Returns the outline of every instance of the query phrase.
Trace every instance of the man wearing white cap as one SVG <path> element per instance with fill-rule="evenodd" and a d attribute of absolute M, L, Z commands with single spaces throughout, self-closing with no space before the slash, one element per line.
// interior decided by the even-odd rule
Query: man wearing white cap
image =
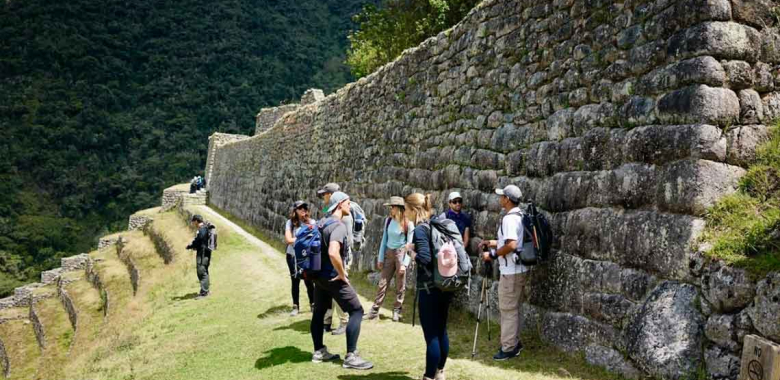
<path fill-rule="evenodd" d="M 463 239 L 463 244 L 466 249 L 468 249 L 469 245 L 470 232 L 472 224 L 471 218 L 469 214 L 462 211 L 463 205 L 463 198 L 459 192 L 451 192 L 448 197 L 449 209 L 438 217 L 441 219 L 449 219 L 454 221 L 460 232 Z"/>
<path fill-rule="evenodd" d="M 529 269 L 519 262 L 519 250 L 523 245 L 523 234 L 522 211 L 518 206 L 523 193 L 517 186 L 509 185 L 502 189 L 496 189 L 496 194 L 500 195 L 500 203 L 506 213 L 502 220 L 497 234 L 498 240 L 483 241 L 480 245 L 481 247 L 498 248 L 483 253 L 483 260 L 488 261 L 495 260 L 499 262 L 500 275 L 498 295 L 499 299 L 501 338 L 501 347 L 496 355 L 493 356 L 494 360 L 504 360 L 518 356 L 523 348 L 519 338 L 520 316 L 519 308 L 521 304 Z"/>

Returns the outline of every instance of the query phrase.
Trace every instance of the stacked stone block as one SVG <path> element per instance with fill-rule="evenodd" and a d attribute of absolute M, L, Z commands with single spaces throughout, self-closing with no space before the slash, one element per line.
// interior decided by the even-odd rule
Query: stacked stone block
<path fill-rule="evenodd" d="M 141 215 L 131 215 L 129 218 L 128 227 L 128 231 L 141 230 L 143 229 L 145 225 L 153 221 L 152 217 Z"/>
<path fill-rule="evenodd" d="M 719 370 L 739 353 L 738 340 L 727 342 L 704 330 L 713 315 L 742 313 L 751 318 L 713 318 L 712 332 L 718 325 L 752 327 L 770 340 L 780 323 L 771 313 L 776 286 L 771 276 L 745 287 L 762 294 L 736 309 L 707 311 L 707 274 L 717 270 L 696 251 L 707 208 L 733 190 L 755 156 L 755 147 L 767 138 L 767 124 L 780 116 L 780 35 L 772 1 L 668 0 L 593 1 L 577 0 L 487 0 L 457 26 L 430 39 L 374 73 L 317 102 L 287 113 L 263 134 L 219 147 L 213 154 L 210 178 L 211 203 L 262 229 L 281 233 L 292 200 L 310 200 L 320 209 L 314 191 L 325 182 L 336 182 L 369 213 L 368 243 L 357 267 L 374 269 L 387 197 L 419 191 L 433 193 L 439 212 L 446 208 L 446 193 L 458 189 L 474 219 L 475 238 L 494 238 L 501 211 L 493 189 L 512 183 L 521 187 L 525 196 L 547 212 L 555 230 L 555 258 L 534 272 L 525 313 L 547 340 L 568 351 L 584 351 L 589 360 L 635 378 L 641 374 L 674 379 L 685 378 L 705 366 L 712 378 L 735 378 L 732 369 Z"/>

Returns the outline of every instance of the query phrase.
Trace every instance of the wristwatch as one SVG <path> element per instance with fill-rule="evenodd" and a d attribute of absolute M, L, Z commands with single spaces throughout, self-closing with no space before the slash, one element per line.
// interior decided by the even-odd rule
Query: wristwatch
<path fill-rule="evenodd" d="M 496 259 L 498 256 L 496 250 L 493 248 L 490 249 L 490 253 L 489 255 L 491 259 Z"/>

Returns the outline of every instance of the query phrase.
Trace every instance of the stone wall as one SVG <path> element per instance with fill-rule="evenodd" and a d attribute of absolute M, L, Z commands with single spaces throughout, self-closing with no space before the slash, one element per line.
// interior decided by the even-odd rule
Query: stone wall
<path fill-rule="evenodd" d="M 206 167 L 204 177 L 206 181 L 206 189 L 209 189 L 209 184 L 213 170 L 214 154 L 218 148 L 231 142 L 238 141 L 248 138 L 247 136 L 221 133 L 214 133 L 209 137 Z M 164 194 L 163 201 L 163 209 L 167 210 L 171 208 L 175 202 L 170 202 L 170 199 L 166 205 L 166 199 Z M 260 119 L 260 115 L 258 115 L 258 120 Z"/>
<path fill-rule="evenodd" d="M 162 201 L 161 205 L 163 211 L 167 210 L 175 206 L 177 202 L 179 202 L 184 195 L 189 193 L 189 188 L 185 188 L 186 186 L 181 185 L 177 185 L 168 188 L 163 191 Z"/>
<path fill-rule="evenodd" d="M 116 253 L 120 260 L 124 263 L 127 268 L 133 290 L 133 297 L 137 294 L 140 282 L 140 272 L 132 257 L 129 253 L 124 253 L 124 248 L 127 243 L 127 238 L 120 237 L 117 242 L 116 247 Z"/>
<path fill-rule="evenodd" d="M 77 329 L 78 321 L 78 314 L 75 305 L 67 291 L 64 288 L 65 284 L 61 277 L 58 282 L 57 291 L 58 296 L 66 311 L 68 315 L 69 320 L 74 331 Z"/>
<path fill-rule="evenodd" d="M 3 341 L 0 338 L 0 365 L 2 366 L 3 374 L 4 378 L 10 378 L 10 374 L 11 370 L 9 358 Z"/>
<path fill-rule="evenodd" d="M 30 302 L 29 311 L 29 320 L 31 321 L 36 338 L 40 349 L 43 350 L 46 345 L 46 340 L 44 328 L 38 316 L 35 306 L 35 302 Z"/>
<path fill-rule="evenodd" d="M 170 264 L 174 259 L 175 255 L 173 247 L 170 245 L 163 235 L 163 233 L 155 228 L 154 223 L 150 224 L 147 224 L 143 230 L 144 234 L 150 238 L 155 247 L 156 252 L 160 255 L 163 260 L 165 264 Z"/>
<path fill-rule="evenodd" d="M 141 230 L 143 229 L 145 225 L 153 221 L 154 220 L 152 217 L 143 215 L 136 215 L 134 214 L 129 217 L 128 227 L 128 231 Z"/>
<path fill-rule="evenodd" d="M 256 127 L 254 135 L 258 135 L 268 130 L 285 114 L 296 110 L 301 105 L 297 104 L 289 104 L 276 107 L 262 109 L 256 116 Z"/>
<path fill-rule="evenodd" d="M 214 151 L 209 182 L 211 203 L 255 226 L 277 234 L 282 231 L 290 203 L 303 198 L 320 207 L 314 191 L 325 182 L 336 182 L 369 213 L 368 243 L 357 265 L 360 270 L 374 269 L 386 198 L 418 191 L 433 193 L 438 211 L 444 210 L 448 192 L 459 190 L 474 221 L 474 245 L 482 238 L 494 238 L 501 211 L 493 189 L 512 183 L 521 187 L 525 196 L 547 212 L 555 230 L 554 259 L 535 270 L 524 313 L 545 339 L 568 351 L 583 351 L 589 360 L 635 378 L 641 372 L 658 377 L 680 379 L 706 367 L 711 377 L 735 378 L 730 368 L 719 370 L 739 352 L 739 335 L 754 328 L 769 339 L 780 323 L 771 317 L 776 289 L 772 277 L 743 284 L 749 296 L 731 308 L 708 308 L 708 304 L 730 303 L 729 291 L 709 283 L 728 280 L 719 274 L 719 264 L 705 261 L 696 244 L 704 225 L 703 214 L 718 198 L 731 192 L 755 156 L 755 146 L 767 138 L 767 124 L 780 115 L 780 37 L 771 2 L 727 0 L 542 0 L 485 0 L 461 24 L 405 52 L 397 61 L 325 98 L 283 115 L 272 128 L 257 136 L 221 146 Z M 713 333 L 721 325 L 731 326 L 728 343 Z M 476 293 L 461 302 L 473 305 Z"/>

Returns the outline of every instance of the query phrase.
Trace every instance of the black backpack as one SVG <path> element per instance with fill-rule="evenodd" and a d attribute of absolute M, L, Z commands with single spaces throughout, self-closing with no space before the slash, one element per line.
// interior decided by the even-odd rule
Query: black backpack
<path fill-rule="evenodd" d="M 553 240 L 553 233 L 550 224 L 545 215 L 539 212 L 533 202 L 531 202 L 523 215 L 524 237 L 524 251 L 529 249 L 533 252 L 525 252 L 521 257 L 521 262 L 526 266 L 539 264 L 547 261 L 550 257 L 550 253 Z"/>

